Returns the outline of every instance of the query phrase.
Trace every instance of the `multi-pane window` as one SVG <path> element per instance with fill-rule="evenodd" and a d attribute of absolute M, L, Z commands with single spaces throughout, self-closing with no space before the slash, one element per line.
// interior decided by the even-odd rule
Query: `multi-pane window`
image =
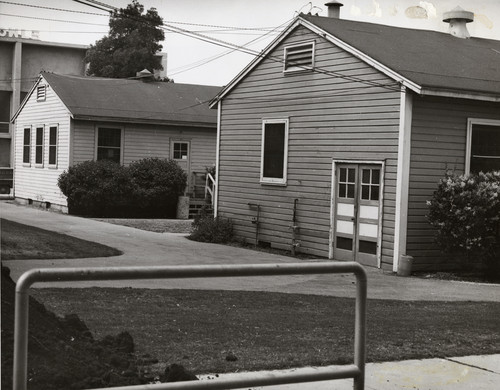
<path fill-rule="evenodd" d="M 122 130 L 119 128 L 98 128 L 97 151 L 97 160 L 110 160 L 119 163 L 121 162 L 121 140 Z"/>
<path fill-rule="evenodd" d="M 31 127 L 26 127 L 28 128 L 24 128 L 23 141 L 23 163 L 28 165 L 31 161 L 30 155 L 31 149 Z"/>
<path fill-rule="evenodd" d="M 378 201 L 380 196 L 380 169 L 370 169 L 366 168 L 362 169 L 361 186 L 361 199 L 366 200 L 373 200 Z"/>
<path fill-rule="evenodd" d="M 314 65 L 314 42 L 309 42 L 311 43 L 307 43 L 291 46 L 285 47 L 284 52 L 284 72 L 309 70 L 313 69 Z"/>
<path fill-rule="evenodd" d="M 286 184 L 288 138 L 288 120 L 265 120 L 263 123 L 262 146 L 261 171 L 261 181 L 265 183 L 269 183 Z"/>
<path fill-rule="evenodd" d="M 338 187 L 338 198 L 346 198 L 353 199 L 355 198 L 356 176 L 356 168 L 340 168 L 339 172 Z"/>
<path fill-rule="evenodd" d="M 43 165 L 44 150 L 44 128 L 43 126 L 41 127 L 36 127 L 35 138 L 35 164 L 39 165 Z"/>
<path fill-rule="evenodd" d="M 486 172 L 496 170 L 500 170 L 500 123 L 496 124 L 472 124 L 470 131 L 470 173 Z"/>
<path fill-rule="evenodd" d="M 49 162 L 48 160 L 49 165 L 56 165 L 57 163 L 57 147 L 58 127 L 56 126 L 50 126 L 49 131 Z"/>
<path fill-rule="evenodd" d="M 180 160 L 186 160 L 188 159 L 189 147 L 189 143 L 187 142 L 174 142 L 173 145 L 173 159 Z"/>

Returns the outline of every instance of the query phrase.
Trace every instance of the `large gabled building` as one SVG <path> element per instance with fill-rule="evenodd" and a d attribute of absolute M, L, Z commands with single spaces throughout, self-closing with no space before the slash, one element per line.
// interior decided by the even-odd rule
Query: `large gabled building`
<path fill-rule="evenodd" d="M 472 20 L 473 14 L 456 8 L 444 18 L 452 27 L 451 34 L 394 27 L 339 19 L 338 12 L 330 12 L 335 17 L 323 17 L 301 14 L 252 62 L 220 92 L 211 105 L 219 111 L 216 214 L 232 219 L 236 235 L 250 242 L 342 260 L 355 260 L 371 266 L 397 271 L 403 256 L 414 256 L 414 269 L 435 269 L 453 267 L 452 259 L 445 258 L 434 242 L 434 231 L 426 221 L 427 205 L 439 181 L 447 172 L 466 173 L 482 170 L 500 169 L 500 41 L 476 38 L 460 39 L 466 32 L 465 23 Z"/>

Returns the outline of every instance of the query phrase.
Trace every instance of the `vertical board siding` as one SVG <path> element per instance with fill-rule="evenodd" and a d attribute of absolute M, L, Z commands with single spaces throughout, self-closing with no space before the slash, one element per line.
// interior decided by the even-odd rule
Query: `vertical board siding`
<path fill-rule="evenodd" d="M 296 30 L 253 70 L 223 99 L 221 121 L 219 179 L 219 214 L 232 220 L 237 235 L 249 242 L 255 240 L 255 226 L 251 219 L 257 214 L 247 203 L 256 203 L 261 206 L 259 230 L 259 240 L 277 247 L 289 249 L 292 241 L 292 220 L 294 199 L 298 199 L 296 215 L 299 228 L 300 252 L 326 257 L 329 250 L 332 166 L 332 160 L 386 161 L 386 180 L 384 191 L 384 202 L 382 262 L 392 264 L 399 119 L 400 93 L 394 82 L 368 65 L 301 26 Z M 262 120 L 289 118 L 289 128 L 287 186 L 260 185 L 260 174 Z M 314 39 L 316 43 L 315 66 L 317 70 L 284 75 L 282 63 L 275 60 L 283 58 L 283 46 Z"/>
<path fill-rule="evenodd" d="M 66 108 L 51 88 L 47 86 L 45 101 L 36 102 L 36 89 L 16 119 L 14 142 L 15 154 L 14 171 L 15 178 L 14 187 L 15 197 L 41 202 L 49 202 L 54 205 L 66 206 L 66 198 L 61 192 L 57 184 L 58 178 L 63 171 L 69 167 L 70 129 L 70 117 Z M 49 141 L 49 129 L 50 125 L 58 125 L 57 166 L 53 167 L 48 167 Z M 43 159 L 43 166 L 35 166 L 35 128 L 42 125 L 45 127 L 44 136 Z M 23 162 L 23 150 L 24 128 L 32 126 L 31 147 L 31 166 L 26 166 Z M 47 84 L 42 78 L 41 85 Z"/>
<path fill-rule="evenodd" d="M 408 223 L 407 254 L 414 256 L 417 269 L 439 269 L 453 267 L 453 259 L 445 257 L 434 242 L 435 230 L 427 223 L 426 216 L 428 209 L 425 201 L 430 200 L 440 180 L 448 170 L 462 175 L 465 169 L 467 126 L 468 118 L 500 119 L 500 103 L 481 102 L 469 100 L 428 97 L 415 97 L 413 107 L 411 163 L 410 161 L 410 177 Z"/>

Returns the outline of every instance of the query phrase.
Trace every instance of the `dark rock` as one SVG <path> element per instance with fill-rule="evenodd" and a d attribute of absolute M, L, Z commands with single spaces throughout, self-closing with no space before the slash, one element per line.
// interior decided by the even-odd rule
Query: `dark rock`
<path fill-rule="evenodd" d="M 181 365 L 175 363 L 170 365 L 165 368 L 164 375 L 160 378 L 162 382 L 178 382 L 185 381 L 198 380 L 198 378 L 191 372 L 186 369 Z"/>
<path fill-rule="evenodd" d="M 233 362 L 238 360 L 238 358 L 233 353 L 229 353 L 226 357 L 226 361 Z"/>

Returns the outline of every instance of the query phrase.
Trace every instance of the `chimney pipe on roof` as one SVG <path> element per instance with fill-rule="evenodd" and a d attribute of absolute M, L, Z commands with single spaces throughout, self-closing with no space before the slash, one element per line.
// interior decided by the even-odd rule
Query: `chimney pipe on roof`
<path fill-rule="evenodd" d="M 344 6 L 343 5 L 343 4 L 337 1 L 330 1 L 324 4 L 328 9 L 328 17 L 330 18 L 334 18 L 339 19 L 340 17 L 340 7 Z"/>
<path fill-rule="evenodd" d="M 468 32 L 466 24 L 474 20 L 474 13 L 465 10 L 458 6 L 456 8 L 443 14 L 443 22 L 449 23 L 449 33 L 454 36 L 460 38 L 465 39 L 470 38 L 470 33 Z"/>

